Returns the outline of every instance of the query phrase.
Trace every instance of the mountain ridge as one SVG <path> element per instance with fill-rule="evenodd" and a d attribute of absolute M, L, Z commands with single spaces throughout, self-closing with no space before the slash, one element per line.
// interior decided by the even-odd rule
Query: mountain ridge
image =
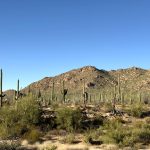
<path fill-rule="evenodd" d="M 77 69 L 73 69 L 64 73 L 57 75 L 53 77 L 46 77 L 38 81 L 32 83 L 24 89 L 27 89 L 29 86 L 35 88 L 43 90 L 41 91 L 48 90 L 51 86 L 52 81 L 54 80 L 56 87 L 61 85 L 61 82 L 64 80 L 68 89 L 72 89 L 78 87 L 76 86 L 81 87 L 82 83 L 83 85 L 83 80 L 85 80 L 87 87 L 92 88 L 104 88 L 102 87 L 107 85 L 105 84 L 112 84 L 117 82 L 117 77 L 119 73 L 120 75 L 120 79 L 123 85 L 123 80 L 130 81 L 131 79 L 134 83 L 135 80 L 140 81 L 142 76 L 143 76 L 143 79 L 141 80 L 149 81 L 150 79 L 150 71 L 148 70 L 136 67 L 134 67 L 123 69 L 112 70 L 108 71 L 101 69 L 99 69 L 94 66 L 85 66 Z"/>
<path fill-rule="evenodd" d="M 73 69 L 64 73 L 62 73 L 53 77 L 46 77 L 40 80 L 34 82 L 30 84 L 22 90 L 23 93 L 27 93 L 30 86 L 31 91 L 35 93 L 36 93 L 40 90 L 43 94 L 44 95 L 46 93 L 50 93 L 52 89 L 52 84 L 54 80 L 55 86 L 55 91 L 59 93 L 61 93 L 60 92 L 62 88 L 62 81 L 66 82 L 65 83 L 65 88 L 67 88 L 69 93 L 77 92 L 82 90 L 83 86 L 84 81 L 85 82 L 85 86 L 87 90 L 101 90 L 106 89 L 104 90 L 108 91 L 114 87 L 114 85 L 117 85 L 118 81 L 118 74 L 120 77 L 121 88 L 124 90 L 131 91 L 129 90 L 136 91 L 150 91 L 150 70 L 143 69 L 138 67 L 133 67 L 122 69 L 112 70 L 108 71 L 101 69 L 99 69 L 94 66 L 84 66 L 84 67 Z M 7 90 L 6 93 L 7 95 Z"/>

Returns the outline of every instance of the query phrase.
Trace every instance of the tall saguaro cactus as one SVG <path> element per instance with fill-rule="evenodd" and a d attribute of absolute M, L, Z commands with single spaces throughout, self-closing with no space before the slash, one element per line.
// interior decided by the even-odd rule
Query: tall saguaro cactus
<path fill-rule="evenodd" d="M 61 91 L 63 98 L 63 102 L 65 103 L 66 96 L 68 92 L 68 89 L 65 89 L 65 83 L 63 79 L 62 86 L 62 91 Z"/>
<path fill-rule="evenodd" d="M 118 101 L 122 100 L 121 99 L 121 92 L 120 79 L 120 74 L 118 74 Z"/>
<path fill-rule="evenodd" d="M 116 112 L 116 85 L 114 85 L 114 94 L 112 102 L 112 107 L 114 115 Z"/>
<path fill-rule="evenodd" d="M 5 97 L 5 94 L 3 94 L 3 88 L 2 90 L 3 86 L 3 72 L 1 68 L 1 70 L 0 73 L 1 71 L 0 76 L 1 74 L 0 79 L 0 107 L 4 106 L 3 105 L 3 97 Z"/>
<path fill-rule="evenodd" d="M 20 82 L 18 78 L 17 85 L 17 90 L 15 98 L 16 97 L 15 99 L 18 100 L 20 95 Z"/>
<path fill-rule="evenodd" d="M 54 88 L 55 84 L 53 79 L 52 84 L 51 97 L 51 101 L 53 101 L 55 97 L 54 90 Z"/>
<path fill-rule="evenodd" d="M 83 92 L 82 90 L 83 94 L 82 92 L 83 98 L 83 102 L 86 108 L 86 103 L 88 99 L 88 94 L 85 90 L 85 81 L 84 79 L 83 86 Z"/>
<path fill-rule="evenodd" d="M 140 91 L 139 96 L 139 103 L 143 102 L 142 101 L 142 93 Z"/>

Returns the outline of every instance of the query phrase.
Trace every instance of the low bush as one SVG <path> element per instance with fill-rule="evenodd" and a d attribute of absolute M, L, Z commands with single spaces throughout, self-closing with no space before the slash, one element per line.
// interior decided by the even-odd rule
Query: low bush
<path fill-rule="evenodd" d="M 40 140 L 40 138 L 42 135 L 42 134 L 39 130 L 34 127 L 32 127 L 29 131 L 24 134 L 23 138 L 28 141 L 28 142 L 33 144 L 34 143 Z"/>
<path fill-rule="evenodd" d="M 102 133 L 103 132 L 101 137 L 100 135 L 100 138 L 103 142 L 108 144 L 109 143 L 114 143 L 122 147 L 128 146 L 133 147 L 137 144 L 135 143 L 141 143 L 148 144 L 150 140 L 150 125 L 148 124 L 144 124 L 144 122 L 137 122 L 133 124 L 134 125 L 130 127 L 126 126 L 119 121 L 115 120 L 105 122 L 104 126 L 101 129 Z"/>
<path fill-rule="evenodd" d="M 36 100 L 36 97 L 32 96 L 34 95 L 29 95 L 31 96 L 25 97 L 23 98 L 18 101 L 17 108 L 17 112 L 20 114 L 21 118 L 20 122 L 23 124 L 38 124 L 40 121 L 41 112 L 39 108 L 39 105 Z"/>
<path fill-rule="evenodd" d="M 107 132 L 103 135 L 103 139 L 102 139 L 104 143 L 115 143 L 120 145 L 121 144 L 122 144 L 125 137 L 128 133 L 127 132 L 124 128 L 122 124 L 120 122 L 116 121 L 112 120 L 114 121 L 110 121 L 104 126 L 104 130 Z"/>
<path fill-rule="evenodd" d="M 134 138 L 135 137 L 137 137 L 136 140 L 136 142 L 140 142 L 146 144 L 148 144 L 150 140 L 150 125 L 148 124 L 144 124 L 144 122 L 140 128 L 135 128 L 132 130 Z"/>
<path fill-rule="evenodd" d="M 63 140 L 63 143 L 67 143 L 72 144 L 75 142 L 75 135 L 73 133 L 69 133 L 71 134 L 66 135 Z"/>
<path fill-rule="evenodd" d="M 134 117 L 141 117 L 142 113 L 143 113 L 144 109 L 142 105 L 143 104 L 134 104 L 136 105 L 131 105 L 128 111 L 129 114 Z"/>
<path fill-rule="evenodd" d="M 104 110 L 107 114 L 107 112 L 112 112 L 113 111 L 113 107 L 111 103 L 104 103 L 104 107 L 103 105 L 104 109 Z"/>
<path fill-rule="evenodd" d="M 19 143 L 12 143 L 2 142 L 4 143 L 0 143 L 0 150 L 17 150 L 20 145 Z"/>
<path fill-rule="evenodd" d="M 58 128 L 67 130 L 67 131 L 71 132 L 80 128 L 81 124 L 82 116 L 80 110 L 73 110 L 70 108 L 58 108 L 56 114 L 57 112 L 56 116 L 57 116 L 56 120 L 58 127 Z"/>
<path fill-rule="evenodd" d="M 100 135 L 101 137 L 102 131 L 99 129 L 96 130 L 92 129 L 87 131 L 86 131 L 84 135 L 84 142 L 90 144 L 92 144 L 91 141 L 98 140 L 99 140 Z"/>
<path fill-rule="evenodd" d="M 3 139 L 10 138 L 14 138 L 20 136 L 21 136 L 30 129 L 30 126 L 38 124 L 40 120 L 40 111 L 39 106 L 36 101 L 35 96 L 34 98 L 31 94 L 30 96 L 28 96 L 18 100 L 19 101 L 14 104 L 16 105 L 9 106 L 5 106 L 0 109 L 0 138 Z"/>

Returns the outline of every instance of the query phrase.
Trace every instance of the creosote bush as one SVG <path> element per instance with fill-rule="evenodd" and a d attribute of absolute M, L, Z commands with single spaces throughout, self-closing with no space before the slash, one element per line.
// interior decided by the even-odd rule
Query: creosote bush
<path fill-rule="evenodd" d="M 1 139 L 12 138 L 17 137 L 22 135 L 30 129 L 31 125 L 35 125 L 39 123 L 40 117 L 40 111 L 39 106 L 36 101 L 36 99 L 34 96 L 30 95 L 31 96 L 28 96 L 18 100 L 14 105 L 10 106 L 5 106 L 0 109 L 0 137 Z"/>
<path fill-rule="evenodd" d="M 2 142 L 1 144 L 0 142 L 0 150 L 17 150 L 20 145 L 19 143 L 15 143 L 11 142 L 13 143 Z"/>
<path fill-rule="evenodd" d="M 132 127 L 126 126 L 119 121 L 113 120 L 105 123 L 105 125 L 101 129 L 103 133 L 101 137 L 100 138 L 103 142 L 108 144 L 109 143 L 114 143 L 122 147 L 128 146 L 133 147 L 137 144 L 135 143 L 143 143 L 148 144 L 148 143 L 150 140 L 150 125 L 139 122 L 134 124 L 133 125 Z"/>
<path fill-rule="evenodd" d="M 131 116 L 136 117 L 141 117 L 142 113 L 143 113 L 144 109 L 142 104 L 134 104 L 136 105 L 131 105 L 128 111 Z"/>
<path fill-rule="evenodd" d="M 40 140 L 40 138 L 42 135 L 43 134 L 39 131 L 40 130 L 35 127 L 31 127 L 33 128 L 29 129 L 29 131 L 24 134 L 23 139 L 25 139 L 30 143 L 34 143 Z"/>
<path fill-rule="evenodd" d="M 82 115 L 81 114 L 80 110 L 73 110 L 70 108 L 58 108 L 56 114 L 57 112 L 56 116 L 57 116 L 56 120 L 58 127 L 58 128 L 67 130 L 67 131 L 71 132 L 80 128 L 81 124 Z"/>
<path fill-rule="evenodd" d="M 75 134 L 71 133 L 70 133 L 68 134 L 64 137 L 64 138 L 62 142 L 64 143 L 73 144 L 75 141 Z"/>

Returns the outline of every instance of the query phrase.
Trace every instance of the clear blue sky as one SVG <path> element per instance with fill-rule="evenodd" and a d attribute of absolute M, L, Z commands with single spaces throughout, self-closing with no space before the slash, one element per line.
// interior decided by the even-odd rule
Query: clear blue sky
<path fill-rule="evenodd" d="M 142 68 L 150 69 L 150 0 L 0 0 L 0 67 L 3 68 L 4 74 L 4 89 L 15 88 L 17 79 L 19 78 L 21 82 L 21 86 L 24 87 L 34 81 L 41 79 L 46 76 L 53 76 L 71 69 L 81 67 L 87 65 L 92 65 L 102 69 L 110 70 L 111 69 L 125 68 L 133 66 L 144 67 Z"/>

